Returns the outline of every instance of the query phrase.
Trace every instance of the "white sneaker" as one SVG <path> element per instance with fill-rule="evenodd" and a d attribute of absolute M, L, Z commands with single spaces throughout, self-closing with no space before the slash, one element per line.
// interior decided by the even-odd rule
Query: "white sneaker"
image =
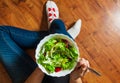
<path fill-rule="evenodd" d="M 75 24 L 67 31 L 72 37 L 74 39 L 79 35 L 81 28 L 81 20 L 79 20 L 81 19 L 77 20 Z"/>
<path fill-rule="evenodd" d="M 46 10 L 48 21 L 48 28 L 54 19 L 58 19 L 59 17 L 59 11 L 57 5 L 56 6 L 55 2 L 51 1 L 47 1 L 46 6 Z"/>

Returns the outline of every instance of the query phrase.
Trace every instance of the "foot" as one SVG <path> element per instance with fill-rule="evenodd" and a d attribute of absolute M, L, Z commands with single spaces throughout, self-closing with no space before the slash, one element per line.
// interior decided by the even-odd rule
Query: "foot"
<path fill-rule="evenodd" d="M 47 1 L 46 6 L 46 10 L 48 21 L 48 28 L 54 19 L 58 19 L 59 17 L 59 13 L 57 5 L 56 6 L 55 2 L 51 1 Z"/>
<path fill-rule="evenodd" d="M 77 37 L 80 32 L 81 28 L 81 20 L 80 19 L 78 20 L 77 21 L 67 32 L 73 37 L 71 38 L 75 39 Z"/>

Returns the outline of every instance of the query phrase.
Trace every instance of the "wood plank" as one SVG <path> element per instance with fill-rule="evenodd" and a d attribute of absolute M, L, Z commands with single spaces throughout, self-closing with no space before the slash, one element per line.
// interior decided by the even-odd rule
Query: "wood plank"
<path fill-rule="evenodd" d="M 83 79 L 84 83 L 119 83 L 120 81 L 120 43 L 119 45 L 120 39 L 120 25 L 119 27 L 120 21 L 120 0 L 69 0 L 64 0 L 66 1 L 60 0 L 54 0 L 58 6 L 59 8 L 60 13 L 60 17 L 65 23 L 67 27 L 66 26 L 67 29 L 71 27 L 74 23 L 79 17 L 82 21 L 82 27 L 81 32 L 75 41 L 76 41 L 79 47 L 80 51 L 81 57 L 84 57 L 90 61 L 91 66 L 102 73 L 102 77 L 98 77 L 91 73 L 89 73 L 83 77 Z M 44 30 L 48 30 L 47 25 L 47 20 L 45 9 L 45 4 L 47 0 L 0 0 L 0 25 L 9 25 L 14 26 L 25 29 L 35 31 Z M 7 73 L 1 64 L 0 65 L 0 83 L 7 83 L 11 82 L 9 77 Z M 28 50 L 27 52 L 31 54 L 32 53 L 31 57 L 35 57 L 33 55 L 34 54 L 33 50 Z"/>

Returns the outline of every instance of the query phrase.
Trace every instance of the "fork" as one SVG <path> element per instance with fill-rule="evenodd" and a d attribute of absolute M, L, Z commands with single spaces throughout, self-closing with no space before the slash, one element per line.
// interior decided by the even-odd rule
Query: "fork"
<path fill-rule="evenodd" d="M 88 70 L 98 76 L 101 76 L 101 73 L 90 67 L 87 67 Z M 75 60 L 75 62 L 79 62 L 77 61 Z"/>
<path fill-rule="evenodd" d="M 93 73 L 98 76 L 101 76 L 101 73 L 92 68 L 88 67 L 87 69 Z"/>

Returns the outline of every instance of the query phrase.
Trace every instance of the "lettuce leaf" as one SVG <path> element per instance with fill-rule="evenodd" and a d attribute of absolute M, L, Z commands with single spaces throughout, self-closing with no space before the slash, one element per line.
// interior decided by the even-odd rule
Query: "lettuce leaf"
<path fill-rule="evenodd" d="M 59 68 L 58 67 L 62 69 L 63 70 L 68 70 L 72 69 L 74 65 L 76 62 L 75 62 L 78 57 L 77 49 L 73 46 L 71 46 L 67 40 L 61 39 L 53 38 L 51 39 L 45 43 L 39 53 L 39 57 L 37 61 L 37 62 L 43 66 L 46 70 L 48 73 L 52 73 L 55 72 L 55 68 Z"/>

